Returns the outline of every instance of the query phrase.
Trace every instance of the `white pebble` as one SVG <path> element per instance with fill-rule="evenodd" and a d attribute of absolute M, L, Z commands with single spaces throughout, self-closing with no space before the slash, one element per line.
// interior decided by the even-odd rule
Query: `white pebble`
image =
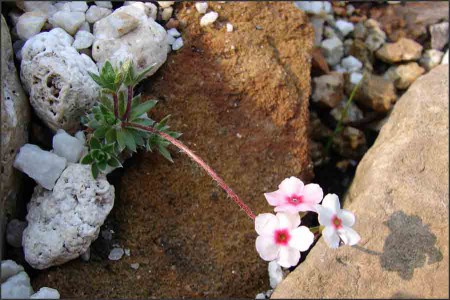
<path fill-rule="evenodd" d="M 127 248 L 124 249 L 124 254 L 129 257 L 131 254 L 131 250 Z"/>
<path fill-rule="evenodd" d="M 55 289 L 46 287 L 42 287 L 39 291 L 34 294 L 30 296 L 30 299 L 60 299 L 60 295 L 59 292 Z"/>
<path fill-rule="evenodd" d="M 69 1 L 70 9 L 73 12 L 86 12 L 86 11 L 88 8 L 88 6 L 86 2 L 84 1 L 71 1 L 70 3 Z"/>
<path fill-rule="evenodd" d="M 171 18 L 173 12 L 173 8 L 171 7 L 167 7 L 169 8 L 164 8 L 161 14 L 161 16 L 162 20 L 167 21 Z"/>
<path fill-rule="evenodd" d="M 157 1 L 160 7 L 163 8 L 167 8 L 171 6 L 176 2 L 174 1 Z"/>
<path fill-rule="evenodd" d="M 184 44 L 183 41 L 182 37 L 180 37 L 175 40 L 176 41 L 172 44 L 172 48 L 175 52 L 176 51 L 183 47 Z"/>
<path fill-rule="evenodd" d="M 9 278 L 17 274 L 22 271 L 24 271 L 24 268 L 20 265 L 18 265 L 15 261 L 11 260 L 5 260 L 1 261 L 1 281 L 2 283 L 8 279 Z"/>
<path fill-rule="evenodd" d="M 268 265 L 268 270 L 270 286 L 273 288 L 275 288 L 283 279 L 283 273 L 280 265 L 274 260 L 275 261 L 271 261 Z"/>
<path fill-rule="evenodd" d="M 219 16 L 217 12 L 212 11 L 207 13 L 200 19 L 200 24 L 201 26 L 205 26 L 209 25 L 213 23 L 217 20 L 218 16 Z"/>
<path fill-rule="evenodd" d="M 83 143 L 78 139 L 66 133 L 63 129 L 59 129 L 56 134 L 53 138 L 52 145 L 53 145 L 54 153 L 61 157 L 65 158 L 69 162 L 76 163 L 80 160 L 84 147 Z M 92 36 L 93 35 L 85 31 L 82 31 L 76 34 L 79 35 L 83 35 L 87 34 Z M 76 39 L 74 43 L 75 45 Z"/>
<path fill-rule="evenodd" d="M 35 11 L 31 12 L 28 12 L 20 16 L 16 25 L 17 34 L 21 40 L 27 40 L 33 36 L 39 33 L 42 28 L 47 20 L 47 16 L 43 13 L 39 11 Z"/>
<path fill-rule="evenodd" d="M 97 6 L 111 9 L 113 8 L 111 1 L 94 1 Z"/>
<path fill-rule="evenodd" d="M 75 36 L 75 40 L 73 44 L 72 45 L 76 50 L 86 49 L 92 46 L 94 39 L 94 35 L 91 33 L 87 31 L 78 31 Z"/>
<path fill-rule="evenodd" d="M 176 38 L 169 34 L 166 35 L 168 45 L 173 45 L 176 39 Z"/>
<path fill-rule="evenodd" d="M 260 293 L 256 295 L 255 299 L 266 299 L 265 293 Z"/>
<path fill-rule="evenodd" d="M 233 28 L 234 29 L 232 24 L 231 23 L 227 23 L 226 26 L 227 33 L 228 32 L 233 32 Z"/>
<path fill-rule="evenodd" d="M 137 270 L 139 268 L 140 264 L 138 263 L 132 263 L 134 264 L 130 264 L 130 267 L 135 270 Z"/>
<path fill-rule="evenodd" d="M 113 249 L 112 249 L 108 257 L 110 261 L 111 260 L 116 261 L 121 259 L 122 258 L 124 254 L 124 250 L 121 248 L 115 248 Z"/>
<path fill-rule="evenodd" d="M 90 23 L 94 23 L 99 20 L 111 14 L 112 12 L 112 10 L 107 8 L 101 7 L 94 5 L 92 5 L 88 10 L 86 13 L 86 21 Z"/>
<path fill-rule="evenodd" d="M 441 64 L 447 64 L 448 66 L 449 62 L 449 50 L 447 50 L 441 62 Z"/>
<path fill-rule="evenodd" d="M 341 63 L 342 65 L 349 73 L 360 70 L 362 67 L 363 66 L 361 62 L 356 58 L 352 56 L 345 57 L 347 58 L 342 59 Z"/>
<path fill-rule="evenodd" d="M 346 36 L 351 32 L 354 30 L 354 25 L 350 22 L 341 19 L 337 21 L 336 22 L 336 26 L 343 35 Z"/>
<path fill-rule="evenodd" d="M 208 3 L 206 2 L 196 2 L 195 5 L 195 7 L 200 14 L 205 14 L 208 8 Z"/>
<path fill-rule="evenodd" d="M 355 85 L 359 83 L 362 80 L 363 76 L 361 73 L 357 72 L 352 72 L 350 75 L 350 82 Z"/>
<path fill-rule="evenodd" d="M 176 28 L 172 28 L 168 30 L 167 29 L 167 33 L 172 36 L 174 37 L 178 37 L 182 35 L 180 33 Z"/>

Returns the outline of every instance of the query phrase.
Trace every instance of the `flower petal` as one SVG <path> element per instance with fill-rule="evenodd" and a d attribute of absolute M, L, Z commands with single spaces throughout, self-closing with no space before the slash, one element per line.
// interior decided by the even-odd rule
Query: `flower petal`
<path fill-rule="evenodd" d="M 308 228 L 304 226 L 301 226 L 291 231 L 291 238 L 289 242 L 289 246 L 303 252 L 309 249 L 314 240 L 314 235 Z"/>
<path fill-rule="evenodd" d="M 322 234 L 326 243 L 327 243 L 329 247 L 334 249 L 339 247 L 340 238 L 335 229 L 331 227 L 325 227 L 325 228 L 322 232 Z"/>
<path fill-rule="evenodd" d="M 324 198 L 322 204 L 325 207 L 329 208 L 335 215 L 340 210 L 340 206 L 339 197 L 335 194 L 327 194 Z"/>
<path fill-rule="evenodd" d="M 273 214 L 269 213 L 262 213 L 264 214 L 259 214 L 255 219 L 255 229 L 258 234 L 262 236 L 273 236 L 275 230 L 278 226 L 279 221 L 277 217 Z"/>
<path fill-rule="evenodd" d="M 269 204 L 273 206 L 278 206 L 283 204 L 286 202 L 285 199 L 287 197 L 282 191 L 278 190 L 270 193 L 265 193 L 264 195 Z"/>
<path fill-rule="evenodd" d="M 277 212 L 284 212 L 292 214 L 297 213 L 298 213 L 299 210 L 298 209 L 299 206 L 289 205 L 291 204 L 286 204 L 284 205 L 278 206 L 274 208 L 274 211 Z"/>
<path fill-rule="evenodd" d="M 334 214 L 331 209 L 328 208 L 323 206 L 324 205 L 317 205 L 315 206 L 318 213 L 318 220 L 321 226 L 331 226 L 332 222 L 332 219 Z"/>
<path fill-rule="evenodd" d="M 301 195 L 303 191 L 304 185 L 304 183 L 299 179 L 293 176 L 292 177 L 284 179 L 279 186 L 279 189 L 288 196 L 297 195 Z"/>
<path fill-rule="evenodd" d="M 338 233 L 341 239 L 343 240 L 344 244 L 352 246 L 358 243 L 360 240 L 361 239 L 359 235 L 356 231 L 349 227 L 345 226 L 343 226 L 343 228 L 338 230 Z"/>
<path fill-rule="evenodd" d="M 298 263 L 300 259 L 300 253 L 297 249 L 290 247 L 280 247 L 280 248 L 277 261 L 278 264 L 283 267 L 288 268 L 292 266 L 296 266 Z"/>
<path fill-rule="evenodd" d="M 338 212 L 338 219 L 339 217 L 342 221 L 342 225 L 349 227 L 353 226 L 355 222 L 355 215 L 351 212 L 347 210 L 343 209 Z"/>
<path fill-rule="evenodd" d="M 301 203 L 295 207 L 296 210 L 300 212 L 306 212 L 310 211 L 313 212 L 317 212 L 316 207 L 317 204 L 311 203 Z"/>
<path fill-rule="evenodd" d="M 303 192 L 303 201 L 306 202 L 313 203 L 317 203 L 317 204 L 321 202 L 323 198 L 323 191 L 321 187 L 317 184 L 308 184 L 304 187 Z"/>
<path fill-rule="evenodd" d="M 279 223 L 279 228 L 286 228 L 290 230 L 297 228 L 300 224 L 301 221 L 298 212 L 292 213 L 291 213 L 280 212 L 275 215 L 278 219 Z"/>
<path fill-rule="evenodd" d="M 262 236 L 258 236 L 255 243 L 256 247 L 256 249 L 261 258 L 266 261 L 271 261 L 277 259 L 279 252 L 279 246 L 276 245 L 273 238 L 269 237 Z"/>

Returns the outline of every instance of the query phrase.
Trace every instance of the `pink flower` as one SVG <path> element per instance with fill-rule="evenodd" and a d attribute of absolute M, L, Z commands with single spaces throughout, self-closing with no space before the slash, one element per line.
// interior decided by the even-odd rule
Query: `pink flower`
<path fill-rule="evenodd" d="M 300 179 L 292 176 L 292 177 L 284 179 L 279 186 L 278 190 L 273 192 L 264 194 L 269 204 L 275 206 L 275 212 L 286 212 L 293 213 L 309 211 L 316 212 L 315 204 L 319 204 L 323 197 L 323 192 L 318 184 L 309 184 L 305 185 Z"/>
<path fill-rule="evenodd" d="M 338 248 L 341 238 L 343 243 L 351 246 L 357 244 L 360 240 L 359 234 L 351 228 L 355 222 L 355 217 L 353 213 L 344 209 L 340 209 L 340 204 L 338 196 L 334 194 L 327 194 L 323 200 L 322 205 L 317 205 L 319 223 L 326 228 L 322 232 L 325 241 L 329 246 L 331 248 Z"/>
<path fill-rule="evenodd" d="M 256 240 L 256 249 L 262 259 L 266 261 L 271 261 L 276 260 L 279 265 L 286 268 L 297 265 L 300 258 L 300 251 L 303 252 L 309 249 L 314 239 L 314 235 L 307 227 L 303 226 L 298 227 L 300 224 L 300 217 L 298 213 L 293 214 L 285 213 L 277 213 L 276 215 L 269 213 L 259 214 L 255 219 L 255 230 L 259 235 Z"/>

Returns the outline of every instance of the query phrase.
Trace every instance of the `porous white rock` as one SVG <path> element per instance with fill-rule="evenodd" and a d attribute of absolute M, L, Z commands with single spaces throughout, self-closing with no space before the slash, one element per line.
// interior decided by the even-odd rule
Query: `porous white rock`
<path fill-rule="evenodd" d="M 93 6 L 90 6 L 86 13 L 86 21 L 90 23 L 94 23 L 99 20 L 111 14 L 112 12 L 112 10 L 108 8 L 102 7 L 100 7 L 96 5 L 91 5 Z"/>
<path fill-rule="evenodd" d="M 420 60 L 420 65 L 426 69 L 428 71 L 435 67 L 439 65 L 441 61 L 444 54 L 444 53 L 438 50 L 433 49 L 429 49 L 424 52 L 424 53 Z"/>
<path fill-rule="evenodd" d="M 268 265 L 268 270 L 270 286 L 274 289 L 283 279 L 283 273 L 280 265 L 274 260 L 275 261 L 271 261 Z"/>
<path fill-rule="evenodd" d="M 226 31 L 229 32 L 233 32 L 234 28 L 232 24 L 231 23 L 227 23 L 226 26 Z"/>
<path fill-rule="evenodd" d="M 176 2 L 174 1 L 157 1 L 160 7 L 164 9 L 169 7 L 173 5 Z"/>
<path fill-rule="evenodd" d="M 110 260 L 116 261 L 121 259 L 122 258 L 124 254 L 124 250 L 121 248 L 115 248 L 110 251 L 108 258 Z"/>
<path fill-rule="evenodd" d="M 172 28 L 168 30 L 167 31 L 168 35 L 170 35 L 174 37 L 178 37 L 182 35 L 180 33 L 176 28 Z"/>
<path fill-rule="evenodd" d="M 58 179 L 65 168 L 67 163 L 66 159 L 48 151 L 44 151 L 38 146 L 30 144 L 26 144 L 21 147 L 19 152 L 16 157 L 14 163 L 14 167 L 25 173 L 43 187 L 49 190 L 53 189 L 56 181 Z"/>
<path fill-rule="evenodd" d="M 43 32 L 33 37 L 27 41 L 22 49 L 21 77 L 23 85 L 30 96 L 30 101 L 36 113 L 52 130 L 63 129 L 73 133 L 80 125 L 80 118 L 94 105 L 98 98 L 100 88 L 91 78 L 88 72 L 98 74 L 97 67 L 90 57 L 84 54 L 79 54 L 76 49 L 72 47 L 73 38 L 60 29 L 54 29 L 49 32 Z"/>
<path fill-rule="evenodd" d="M 101 174 L 96 180 L 91 176 L 90 165 L 70 164 L 61 175 L 52 192 L 36 187 L 28 207 L 27 221 L 28 225 L 23 234 L 23 243 L 25 259 L 33 268 L 42 269 L 61 264 L 76 258 L 87 251 L 90 245 L 98 236 L 100 228 L 113 206 L 114 200 L 114 187 L 108 183 L 105 176 Z"/>
<path fill-rule="evenodd" d="M 26 12 L 20 16 L 16 25 L 17 34 L 21 40 L 27 40 L 33 36 L 39 33 L 47 20 L 47 16 L 45 13 L 38 11 L 33 11 L 31 12 Z"/>
<path fill-rule="evenodd" d="M 332 8 L 330 3 L 327 1 L 294 1 L 294 4 L 298 9 L 302 10 L 307 13 L 320 15 L 329 14 L 332 12 Z"/>
<path fill-rule="evenodd" d="M 339 19 L 341 20 L 337 20 L 335 25 L 344 36 L 344 37 L 346 36 L 354 30 L 354 26 L 353 23 L 349 22 L 345 20 Z"/>
<path fill-rule="evenodd" d="M 30 296 L 30 299 L 60 299 L 60 294 L 56 289 L 45 287 L 43 287 L 39 289 L 39 291 L 34 294 Z"/>
<path fill-rule="evenodd" d="M 26 222 L 18 220 L 19 219 L 13 219 L 7 224 L 6 231 L 6 240 L 9 245 L 13 247 L 18 248 L 22 247 L 22 238 L 23 232 L 27 225 Z"/>
<path fill-rule="evenodd" d="M 334 38 L 326 39 L 322 41 L 321 46 L 322 52 L 326 60 L 329 65 L 333 66 L 339 63 L 344 54 L 344 49 L 342 41 L 339 38 L 335 37 Z"/>
<path fill-rule="evenodd" d="M 53 1 L 23 1 L 23 4 L 25 12 L 35 12 L 37 11 L 42 12 L 49 16 L 53 15 L 57 10 L 57 8 L 53 5 Z"/>
<path fill-rule="evenodd" d="M 196 10 L 201 14 L 205 14 L 208 8 L 208 3 L 206 2 L 196 2 L 195 5 Z"/>
<path fill-rule="evenodd" d="M 362 67 L 362 63 L 356 58 L 353 56 L 349 56 L 342 59 L 341 63 L 343 68 L 344 68 L 350 73 L 355 71 L 359 71 Z"/>
<path fill-rule="evenodd" d="M 143 11 L 131 5 L 118 8 L 110 15 L 94 24 L 94 31 L 95 40 L 92 49 L 92 55 L 97 64 L 100 68 L 107 59 L 115 66 L 128 59 L 132 59 L 137 68 L 137 72 L 141 71 L 149 65 L 155 65 L 147 76 L 153 75 L 165 61 L 167 57 L 167 34 L 164 28 L 146 15 Z M 138 20 L 137 27 L 119 37 L 110 29 L 110 18 L 116 18 L 118 14 L 126 14 Z"/>
<path fill-rule="evenodd" d="M 79 161 L 83 152 L 84 148 L 84 144 L 77 138 L 70 135 L 63 130 L 59 129 L 53 138 L 53 147 L 54 153 L 61 157 L 66 158 L 67 161 L 71 163 L 75 163 Z"/>
<path fill-rule="evenodd" d="M 156 20 L 158 11 L 158 9 L 156 5 L 150 2 L 145 2 L 144 5 L 149 9 L 148 12 L 148 17 L 154 20 Z"/>
<path fill-rule="evenodd" d="M 93 34 L 87 31 L 78 31 L 75 36 L 75 39 L 73 44 L 71 45 L 76 49 L 78 50 L 82 49 L 86 49 L 92 46 L 93 42 L 95 38 L 94 38 Z"/>
<path fill-rule="evenodd" d="M 69 4 L 70 10 L 73 12 L 85 12 L 88 10 L 88 6 L 86 2 L 84 1 L 70 1 Z"/>
<path fill-rule="evenodd" d="M 94 1 L 95 5 L 98 5 L 96 6 L 112 9 L 113 7 L 111 1 Z"/>
<path fill-rule="evenodd" d="M 176 51 L 182 48 L 184 44 L 183 41 L 184 40 L 180 37 L 176 39 L 172 45 L 172 49 L 175 51 Z"/>
<path fill-rule="evenodd" d="M 86 19 L 85 18 L 85 13 L 81 12 L 74 12 L 58 11 L 49 18 L 49 23 L 55 27 L 59 27 L 65 30 L 68 34 L 74 35 L 78 29 Z"/>
<path fill-rule="evenodd" d="M 5 282 L 1 284 L 1 299 L 28 299 L 34 292 L 31 286 L 30 279 L 28 275 L 23 271 L 22 271 L 17 274 L 8 278 Z"/>
<path fill-rule="evenodd" d="M 205 14 L 205 15 L 201 17 L 200 21 L 200 25 L 203 26 L 207 26 L 213 23 L 217 20 L 218 16 L 219 16 L 217 12 L 211 11 Z"/>
<path fill-rule="evenodd" d="M 167 21 L 171 18 L 173 13 L 173 8 L 171 7 L 167 7 L 169 8 L 164 8 L 162 12 L 161 13 L 161 18 L 162 20 Z"/>
<path fill-rule="evenodd" d="M 1 263 L 1 283 L 5 282 L 7 279 L 17 274 L 22 271 L 24 271 L 23 267 L 12 260 L 2 260 Z"/>

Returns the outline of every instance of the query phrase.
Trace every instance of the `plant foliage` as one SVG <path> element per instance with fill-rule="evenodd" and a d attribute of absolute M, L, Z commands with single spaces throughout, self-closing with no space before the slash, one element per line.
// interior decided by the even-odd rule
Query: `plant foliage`
<path fill-rule="evenodd" d="M 83 123 L 88 127 L 91 134 L 89 146 L 91 151 L 80 162 L 92 165 L 92 175 L 96 178 L 100 172 L 104 172 L 108 167 L 122 167 L 117 157 L 124 151 L 136 152 L 140 147 L 149 151 L 156 150 L 169 161 L 173 162 L 170 153 L 167 148 L 170 143 L 156 134 L 140 129 L 133 128 L 126 125 L 131 123 L 154 128 L 177 139 L 181 134 L 177 132 L 170 131 L 167 124 L 168 116 L 159 122 L 152 120 L 147 113 L 157 104 L 156 100 L 143 101 L 140 94 L 134 96 L 134 89 L 138 83 L 144 79 L 146 74 L 154 67 L 150 65 L 141 72 L 136 72 L 132 61 L 127 61 L 121 64 L 119 68 L 114 68 L 108 60 L 103 66 L 98 75 L 89 73 L 93 80 L 101 87 L 100 100 L 92 109 L 90 113 L 83 119 Z"/>

